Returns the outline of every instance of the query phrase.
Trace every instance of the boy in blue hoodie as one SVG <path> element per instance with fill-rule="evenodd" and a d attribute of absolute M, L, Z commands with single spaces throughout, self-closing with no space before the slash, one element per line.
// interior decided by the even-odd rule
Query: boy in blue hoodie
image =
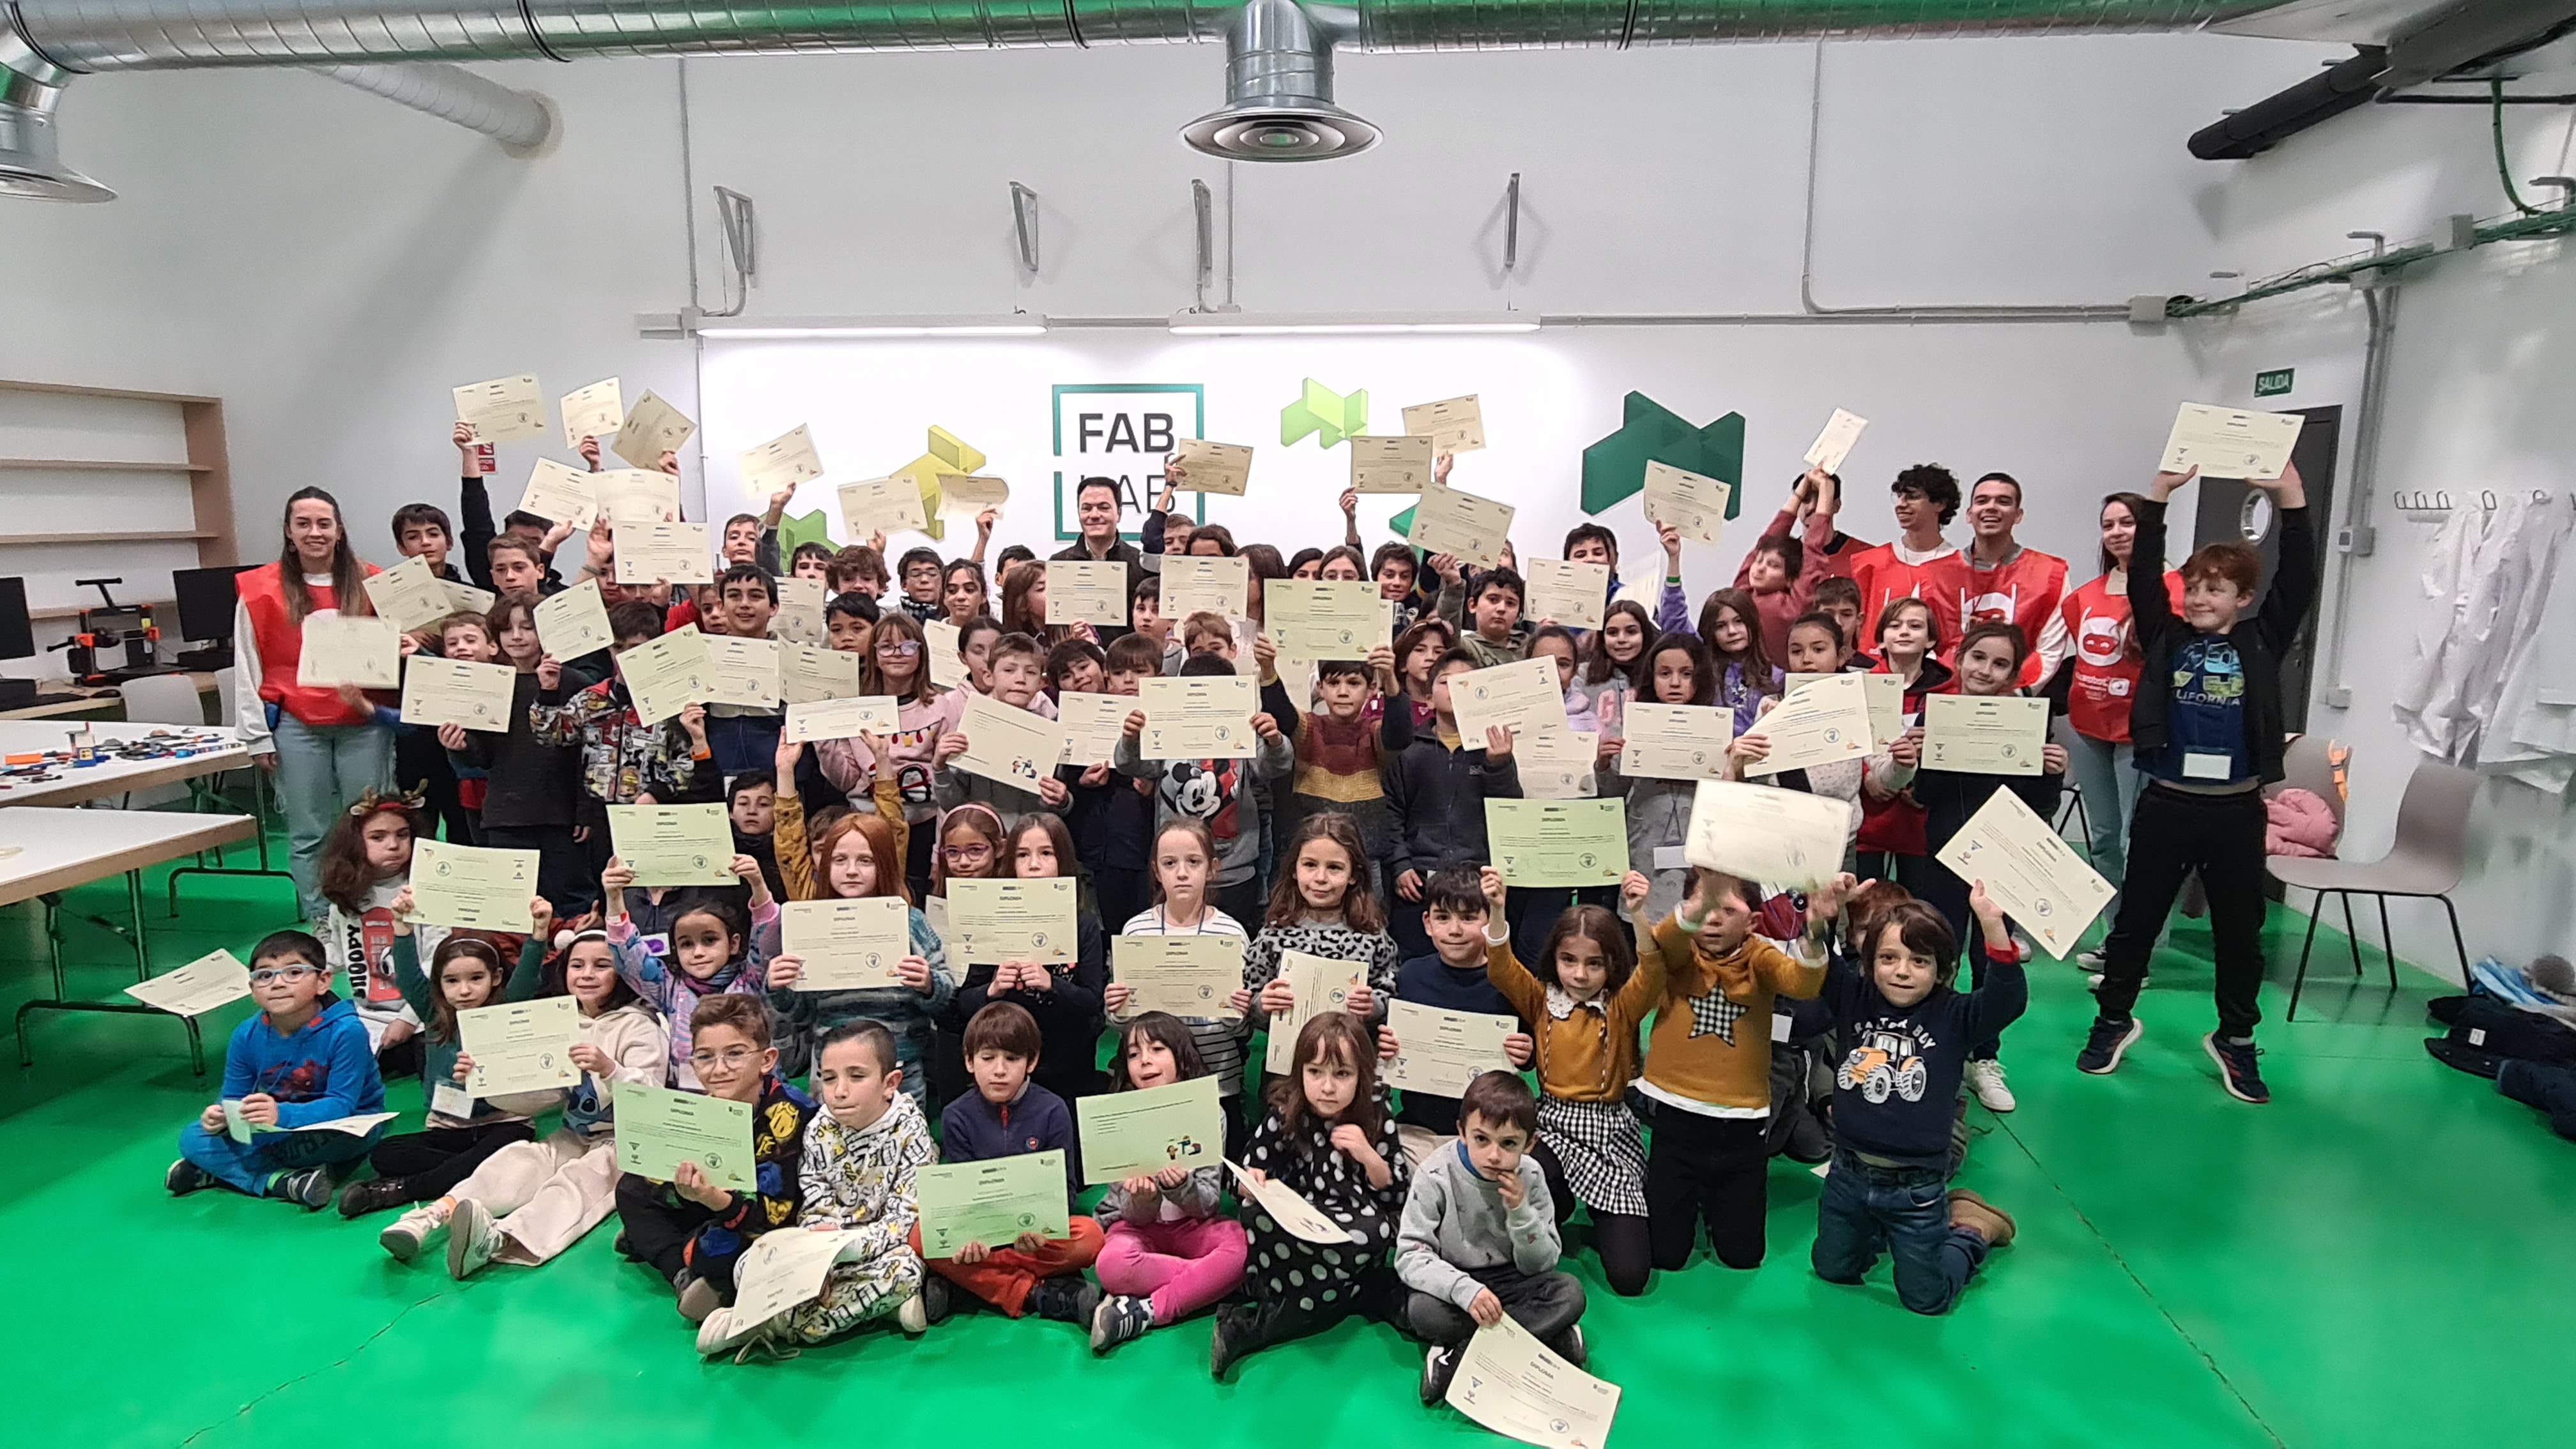
<path fill-rule="evenodd" d="M 1462 866 L 1433 872 L 1423 888 L 1423 922 L 1434 952 L 1404 961 L 1397 970 L 1396 999 L 1438 1010 L 1493 1016 L 1519 1015 L 1488 977 L 1487 953 L 1497 931 L 1507 939 L 1509 931 L 1484 892 L 1484 876 L 1477 866 Z M 1417 1169 L 1460 1134 L 1460 1099 L 1435 1096 L 1407 1088 L 1396 1114 L 1399 1140 L 1411 1165 Z M 1528 1066 L 1535 1042 L 1526 1031 L 1515 1031 L 1503 1039 L 1504 1054 L 1514 1071 Z M 1381 1057 L 1400 1055 L 1403 1045 L 1391 1026 L 1378 1027 Z"/>
<path fill-rule="evenodd" d="M 315 1211 L 329 1202 L 334 1189 L 333 1166 L 363 1159 L 383 1132 L 381 1120 L 357 1134 L 319 1125 L 382 1110 L 383 1086 L 367 1034 L 352 1003 L 329 992 L 325 948 L 308 932 L 278 931 L 259 942 L 252 953 L 251 992 L 262 1012 L 237 1026 L 227 1047 L 221 1096 L 180 1132 L 180 1158 L 165 1173 L 166 1190 L 177 1197 L 220 1183 L 248 1195 L 283 1198 Z"/>
<path fill-rule="evenodd" d="M 1069 1198 L 1082 1186 L 1074 1172 L 1075 1130 L 1072 1112 L 1062 1098 L 1030 1079 L 1043 1044 L 1035 1018 L 1017 1003 L 999 1002 L 982 1007 L 967 1023 L 962 1046 L 976 1089 L 953 1100 L 941 1114 L 942 1160 L 954 1164 L 1053 1150 L 1065 1152 Z M 1016 1319 L 1031 1311 L 1044 1318 L 1089 1325 L 1102 1294 L 1081 1276 L 1105 1245 L 1103 1230 L 1089 1216 L 1070 1216 L 1068 1240 L 1059 1241 L 1026 1232 L 1007 1245 L 966 1244 L 952 1257 L 926 1260 L 931 1272 Z M 925 1298 L 933 1321 L 945 1313 L 946 1293 L 933 1291 Z M 922 1246 L 917 1223 L 910 1239 L 917 1254 Z"/>

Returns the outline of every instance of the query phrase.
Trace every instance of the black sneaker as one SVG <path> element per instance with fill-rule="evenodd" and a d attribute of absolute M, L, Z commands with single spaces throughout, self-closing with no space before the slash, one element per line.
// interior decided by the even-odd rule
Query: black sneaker
<path fill-rule="evenodd" d="M 2230 1095 L 2243 1102 L 2256 1105 L 2268 1103 L 2270 1094 L 2260 1076 L 2257 1061 L 2261 1050 L 2250 1042 L 2239 1044 L 2230 1042 L 2213 1031 L 2202 1039 L 2205 1051 L 2222 1068 L 2222 1085 Z"/>
<path fill-rule="evenodd" d="M 2143 1022 L 2133 1016 L 2125 1022 L 2115 1022 L 2098 1016 L 2090 1029 L 2086 1045 L 2079 1054 L 2076 1063 L 2080 1071 L 2090 1074 L 2106 1075 L 2116 1070 L 2128 1048 L 2139 1040 L 2143 1033 Z"/>
<path fill-rule="evenodd" d="M 378 1177 L 352 1183 L 340 1191 L 339 1210 L 344 1219 L 352 1219 L 385 1209 L 408 1204 L 413 1200 L 403 1179 Z"/>
<path fill-rule="evenodd" d="M 1437 1406 L 1445 1400 L 1446 1392 L 1454 1377 L 1460 1358 L 1459 1349 L 1449 1347 L 1434 1346 L 1427 1349 L 1419 1387 L 1421 1403 L 1427 1407 Z"/>
<path fill-rule="evenodd" d="M 1561 1342 L 1550 1347 L 1572 1366 L 1579 1369 L 1585 1367 L 1588 1361 L 1588 1348 L 1579 1325 L 1568 1326 L 1561 1336 Z"/>
<path fill-rule="evenodd" d="M 1101 1290 L 1077 1273 L 1059 1275 L 1042 1280 L 1031 1289 L 1025 1306 L 1026 1310 L 1044 1319 L 1089 1325 L 1100 1303 Z"/>
<path fill-rule="evenodd" d="M 925 1326 L 935 1326 L 950 1316 L 953 1304 L 951 1291 L 946 1281 L 926 1272 L 918 1295 L 924 1310 Z"/>
<path fill-rule="evenodd" d="M 333 1183 L 327 1168 L 317 1166 L 288 1174 L 276 1180 L 272 1186 L 269 1195 L 297 1203 L 311 1211 L 317 1211 L 331 1203 Z"/>
<path fill-rule="evenodd" d="M 1210 1346 L 1209 1364 L 1212 1377 L 1222 1383 L 1242 1355 L 1252 1347 L 1252 1330 L 1256 1309 L 1248 1306 L 1222 1306 L 1215 1313 Z"/>
<path fill-rule="evenodd" d="M 215 1185 L 217 1180 L 210 1174 L 183 1158 L 173 1163 L 165 1173 L 165 1189 L 172 1196 L 183 1196 Z"/>
<path fill-rule="evenodd" d="M 1152 1327 L 1154 1322 L 1150 1299 L 1119 1294 L 1102 1297 L 1091 1319 L 1091 1348 L 1097 1354 L 1138 1337 Z"/>

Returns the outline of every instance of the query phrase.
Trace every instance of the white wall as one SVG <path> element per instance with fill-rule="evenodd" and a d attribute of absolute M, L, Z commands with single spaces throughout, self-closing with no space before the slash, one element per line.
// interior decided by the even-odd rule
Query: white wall
<path fill-rule="evenodd" d="M 1524 508 L 1523 547 L 1543 551 L 1574 517 L 1575 449 L 1608 428 L 1632 386 L 1694 417 L 1746 411 L 1752 508 L 1765 503 L 1828 408 L 1872 417 L 1856 479 L 1922 458 L 2014 471 L 2031 485 L 2033 543 L 2083 559 L 2096 496 L 2136 481 L 2178 395 L 2244 399 L 2256 367 L 2297 366 L 2295 405 L 2357 402 L 2360 332 L 2350 302 L 2320 295 L 2152 335 L 2111 326 L 1732 327 L 1548 331 L 1526 339 L 1297 346 L 1068 329 L 1026 346 L 710 347 L 703 399 L 687 345 L 637 339 L 633 313 L 676 310 L 690 295 L 676 62 L 491 67 L 561 102 L 566 142 L 548 159 L 513 163 L 484 140 L 302 73 L 254 72 L 83 78 L 63 108 L 65 155 L 123 193 L 109 207 L 0 206 L 0 248 L 14 275 L 0 374 L 226 396 L 243 539 L 253 553 L 289 490 L 318 483 L 341 494 L 369 551 L 390 555 L 381 520 L 402 500 L 447 497 L 449 386 L 532 370 L 556 393 L 609 374 L 658 391 L 705 421 L 714 502 L 732 503 L 730 451 L 809 419 L 845 478 L 901 465 L 938 420 L 994 453 L 992 470 L 1026 483 L 1048 473 L 1047 383 L 1208 380 L 1212 431 L 1259 443 L 1298 376 L 1372 388 L 1379 409 L 1471 389 L 1488 395 L 1498 447 L 1460 473 Z M 1190 178 L 1231 193 L 1235 299 L 1256 310 L 1796 311 L 1814 47 L 1345 57 L 1340 99 L 1387 129 L 1375 153 L 1321 166 L 1230 169 L 1180 146 L 1177 126 L 1218 104 L 1220 57 L 1212 47 L 706 60 L 688 63 L 698 256 L 708 306 L 720 305 L 711 185 L 754 195 L 764 231 L 756 315 L 1029 310 L 1058 317 L 1162 315 L 1191 302 Z M 2182 148 L 2191 129 L 2307 75 L 2333 48 L 2201 36 L 1838 43 L 1824 48 L 1814 271 L 1822 305 L 2114 302 L 2138 292 L 2207 291 L 2210 270 L 2269 271 L 2343 251 L 2346 230 L 2427 233 L 2447 211 L 2498 209 L 2478 110 L 2386 107 L 2344 117 L 2251 164 L 2197 163 Z M 2531 246 L 2429 268 L 2404 303 L 2382 488 L 2454 485 L 2497 471 L 2558 478 L 2549 449 L 2576 280 Z M 2559 805 L 2498 785 L 2481 804 L 2471 949 L 2564 948 L 2570 867 Z M 2353 669 L 2354 708 L 2317 717 L 2358 746 L 2352 838 L 2365 855 L 2384 841 L 2407 760 L 2386 715 L 2385 668 Z M 1338 462 L 1305 445 L 1264 456 L 1283 491 L 1214 509 L 1265 538 L 1321 538 Z M 2389 627 L 2427 528 L 2398 521 L 2382 500 L 2381 553 L 2357 574 L 2356 653 Z M 2563 115 L 2513 113 L 2518 175 L 2569 171 Z M 1018 179 L 1044 197 L 1041 275 L 1017 272 L 1007 186 Z M 1502 188 L 1515 170 L 1525 181 L 1521 267 L 1500 274 Z M 1862 480 L 1853 532 L 1884 536 L 1884 508 Z M 506 505 L 535 452 L 505 447 L 498 497 Z M 1731 549 L 1690 560 L 1695 592 L 1721 581 Z M 1015 510 L 1001 541 L 1039 542 L 1040 509 Z M 2439 959 L 2411 914 L 2400 952 Z M 1631 556 L 1649 542 L 1632 512 L 1617 515 Z"/>

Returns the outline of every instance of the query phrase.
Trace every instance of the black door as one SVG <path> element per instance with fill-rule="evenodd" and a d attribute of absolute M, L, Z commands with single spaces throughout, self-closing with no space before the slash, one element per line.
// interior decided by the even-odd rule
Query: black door
<path fill-rule="evenodd" d="M 2253 607 L 2259 608 L 2277 569 L 2280 530 L 2269 496 L 2239 480 L 2201 479 L 2193 546 L 2224 540 L 2252 541 L 2262 555 L 2262 584 Z M 2330 549 L 2341 409 L 2340 405 L 2291 410 L 2307 419 L 2292 455 L 2304 483 L 2321 600 L 2327 554 Z M 2305 732 L 2319 605 L 2313 600 L 2292 646 L 2281 662 L 2284 726 L 2290 734 Z"/>

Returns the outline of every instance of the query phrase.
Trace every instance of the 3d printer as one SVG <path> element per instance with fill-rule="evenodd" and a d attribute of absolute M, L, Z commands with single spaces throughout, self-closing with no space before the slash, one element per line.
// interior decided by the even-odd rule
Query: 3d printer
<path fill-rule="evenodd" d="M 48 648 L 67 650 L 66 669 L 75 682 L 87 685 L 103 684 L 170 671 L 157 661 L 155 650 L 160 633 L 147 606 L 118 606 L 108 588 L 125 581 L 120 577 L 75 580 L 76 587 L 97 587 L 104 605 L 81 610 L 77 630 L 63 641 Z M 122 649 L 123 663 L 114 663 L 114 655 Z"/>

